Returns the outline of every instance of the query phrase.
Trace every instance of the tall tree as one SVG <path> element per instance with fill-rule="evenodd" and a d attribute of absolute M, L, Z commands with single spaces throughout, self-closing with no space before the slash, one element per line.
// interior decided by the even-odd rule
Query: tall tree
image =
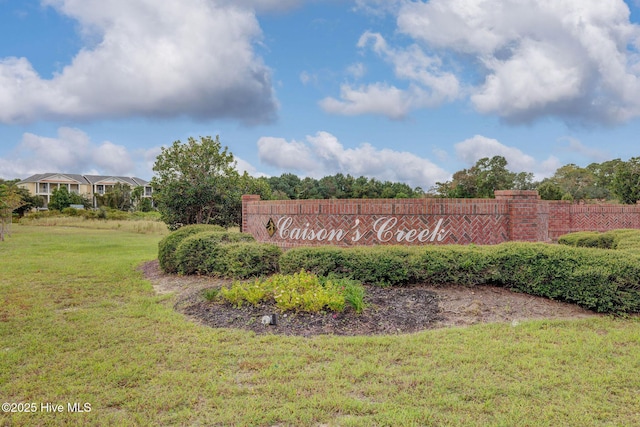
<path fill-rule="evenodd" d="M 299 177 L 293 174 L 289 173 L 284 173 L 279 177 L 271 177 L 267 179 L 269 185 L 273 193 L 276 193 L 280 195 L 284 195 L 284 197 L 277 197 L 279 198 L 298 199 L 297 188 L 300 184 L 301 181 Z"/>
<path fill-rule="evenodd" d="M 622 203 L 631 204 L 637 203 L 640 198 L 640 157 L 635 157 L 617 165 L 615 176 L 612 183 L 612 189 L 614 193 Z"/>
<path fill-rule="evenodd" d="M 582 200 L 596 198 L 597 193 L 596 186 L 596 176 L 589 170 L 573 164 L 568 164 L 557 169 L 550 181 L 560 186 L 564 194 L 564 199 L 568 194 L 570 199 L 577 200 Z"/>
<path fill-rule="evenodd" d="M 591 163 L 585 168 L 595 176 L 595 182 L 593 194 L 595 198 L 607 200 L 614 197 L 613 190 L 613 184 L 618 166 L 624 163 L 620 158 L 599 163 Z"/>
<path fill-rule="evenodd" d="M 218 136 L 214 139 L 208 136 L 197 140 L 191 137 L 184 143 L 176 140 L 169 148 L 163 147 L 152 169 L 158 174 L 151 180 L 155 201 L 163 219 L 173 230 L 181 225 L 214 223 L 225 226 L 233 225 L 231 218 L 235 216 L 224 211 L 235 205 L 228 198 L 240 198 L 236 190 L 240 178 L 233 155 L 227 147 L 223 148 Z"/>
<path fill-rule="evenodd" d="M 17 186 L 17 181 L 4 181 L 0 183 L 0 240 L 4 240 L 4 235 L 10 232 L 10 225 L 12 221 L 13 213 L 15 210 L 26 204 L 21 195 L 19 189 Z"/>
<path fill-rule="evenodd" d="M 246 194 L 259 195 L 262 200 L 268 200 L 272 198 L 272 192 L 270 187 L 266 178 L 256 178 L 251 176 L 245 171 L 238 179 L 237 184 L 232 189 L 225 199 L 225 204 L 224 209 L 220 210 L 213 222 L 218 224 L 231 225 L 240 225 L 242 221 L 242 206 L 241 195 Z"/>
<path fill-rule="evenodd" d="M 133 206 L 132 190 L 129 185 L 118 182 L 107 192 L 99 198 L 100 204 L 107 207 L 123 211 L 129 211 Z"/>
<path fill-rule="evenodd" d="M 459 198 L 493 198 L 495 190 L 526 189 L 530 189 L 533 185 L 532 183 L 533 175 L 529 173 L 521 173 L 517 174 L 507 169 L 507 160 L 501 156 L 495 156 L 491 158 L 486 157 L 479 159 L 474 166 L 469 169 L 464 169 L 455 173 L 450 181 L 442 183 L 437 181 L 435 191 L 440 197 Z"/>
<path fill-rule="evenodd" d="M 550 180 L 543 180 L 536 188 L 542 200 L 561 200 L 564 194 L 562 188 L 556 183 Z"/>
<path fill-rule="evenodd" d="M 74 192 L 69 192 L 66 186 L 62 186 L 53 190 L 48 206 L 49 209 L 53 209 L 61 211 L 66 208 L 70 207 L 72 205 L 82 205 L 86 208 L 89 208 L 91 206 L 91 202 L 85 197 L 81 195 Z"/>

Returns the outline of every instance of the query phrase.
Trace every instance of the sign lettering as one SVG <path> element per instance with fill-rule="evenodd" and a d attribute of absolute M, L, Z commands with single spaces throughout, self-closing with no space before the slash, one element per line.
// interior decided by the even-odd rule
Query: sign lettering
<path fill-rule="evenodd" d="M 359 241 L 368 230 L 361 230 L 361 224 L 359 219 L 355 220 L 353 226 L 346 229 L 339 228 L 335 229 L 327 228 L 312 228 L 308 222 L 301 226 L 294 226 L 292 217 L 280 217 L 276 225 L 277 235 L 281 240 L 332 242 L 341 242 L 346 239 L 354 243 Z M 432 228 L 410 229 L 398 227 L 398 217 L 380 217 L 372 224 L 372 230 L 377 240 L 381 243 L 412 243 L 443 242 L 450 232 L 443 227 L 443 218 L 439 219 Z"/>

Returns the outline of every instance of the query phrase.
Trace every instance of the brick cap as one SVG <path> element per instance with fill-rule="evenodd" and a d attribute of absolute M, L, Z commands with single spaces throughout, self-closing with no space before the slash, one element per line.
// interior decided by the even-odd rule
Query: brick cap
<path fill-rule="evenodd" d="M 242 195 L 241 200 L 244 202 L 255 201 L 259 201 L 261 200 L 261 196 L 259 195 Z"/>
<path fill-rule="evenodd" d="M 494 193 L 496 199 L 538 199 L 540 198 L 537 190 L 495 190 Z"/>

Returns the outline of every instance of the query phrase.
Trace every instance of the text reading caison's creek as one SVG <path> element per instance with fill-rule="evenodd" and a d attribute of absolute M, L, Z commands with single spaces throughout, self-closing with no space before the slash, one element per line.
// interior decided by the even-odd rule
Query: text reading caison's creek
<path fill-rule="evenodd" d="M 440 242 L 444 240 L 450 232 L 442 227 L 443 219 L 439 219 L 432 228 L 410 229 L 398 226 L 398 217 L 381 217 L 375 220 L 371 227 L 365 227 L 357 218 L 350 228 L 311 228 L 308 222 L 301 226 L 294 226 L 294 222 L 292 217 L 285 216 L 278 219 L 277 224 L 277 234 L 279 238 L 285 240 L 331 242 L 358 242 L 371 228 L 378 242 L 387 243 Z"/>

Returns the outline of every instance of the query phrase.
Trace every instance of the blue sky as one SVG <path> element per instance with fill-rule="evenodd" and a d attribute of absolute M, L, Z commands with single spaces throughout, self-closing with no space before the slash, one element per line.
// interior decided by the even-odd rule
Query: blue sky
<path fill-rule="evenodd" d="M 317 177 L 341 173 L 405 182 L 426 189 L 486 156 L 505 155 L 511 170 L 533 172 L 537 178 L 549 177 L 558 167 L 572 162 L 582 166 L 611 159 L 640 156 L 640 3 L 636 0 L 277 0 L 0 0 L 0 178 L 11 179 L 47 172 L 137 176 L 150 180 L 156 154 L 176 140 L 216 134 L 238 159 L 238 168 L 256 176 L 289 173 Z"/>

